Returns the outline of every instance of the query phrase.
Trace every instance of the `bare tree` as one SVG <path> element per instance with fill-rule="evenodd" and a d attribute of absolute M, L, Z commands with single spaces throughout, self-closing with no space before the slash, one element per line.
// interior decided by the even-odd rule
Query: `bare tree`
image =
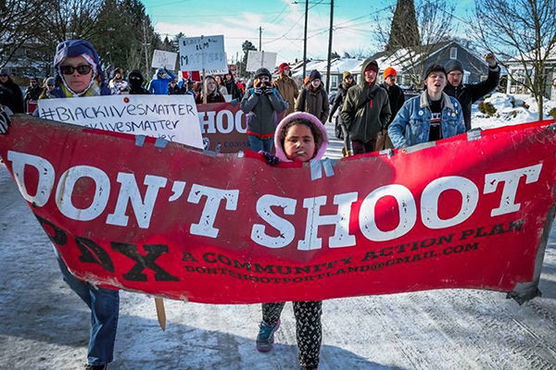
<path fill-rule="evenodd" d="M 37 0 L 0 0 L 0 67 L 3 67 L 13 56 L 17 49 L 27 41 L 31 39 L 37 31 L 37 10 L 42 1 Z"/>
<path fill-rule="evenodd" d="M 420 0 L 415 5 L 415 15 L 418 27 L 418 35 L 403 37 L 390 37 L 391 30 L 397 28 L 397 22 L 405 23 L 408 21 L 395 19 L 396 9 L 392 6 L 389 12 L 390 16 L 386 18 L 377 16 L 376 21 L 377 30 L 375 34 L 377 41 L 381 44 L 387 46 L 385 54 L 393 63 L 397 64 L 410 74 L 411 82 L 415 85 L 419 85 L 425 68 L 425 62 L 438 47 L 440 42 L 450 40 L 453 32 L 453 13 L 456 5 L 450 0 Z M 414 36 L 418 36 L 418 45 L 414 46 Z M 397 11 L 405 16 L 413 12 L 402 12 Z"/>
<path fill-rule="evenodd" d="M 72 39 L 89 39 L 103 31 L 97 25 L 99 16 L 104 0 L 47 0 L 42 3 L 41 8 L 48 10 L 48 16 L 40 17 L 40 24 L 39 28 L 43 31 L 37 33 L 37 37 L 43 44 L 47 50 L 54 50 L 56 44 L 62 41 Z"/>
<path fill-rule="evenodd" d="M 507 63 L 502 63 L 508 70 L 510 80 L 521 85 L 532 94 L 537 103 L 539 114 L 539 119 L 543 119 L 543 96 L 547 85 L 546 62 L 548 58 L 556 53 L 556 0 L 475 0 L 475 20 L 472 25 L 473 30 L 482 46 L 498 55 L 507 55 L 509 51 L 515 56 Z M 514 63 L 522 67 L 514 71 L 509 66 Z"/>

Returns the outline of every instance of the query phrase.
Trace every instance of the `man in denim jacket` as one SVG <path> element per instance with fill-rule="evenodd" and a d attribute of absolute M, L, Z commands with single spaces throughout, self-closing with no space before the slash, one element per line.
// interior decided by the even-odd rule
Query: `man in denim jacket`
<path fill-rule="evenodd" d="M 425 142 L 451 137 L 466 132 L 461 105 L 455 98 L 447 95 L 443 90 L 447 82 L 447 73 L 442 65 L 430 65 L 425 74 L 425 84 L 426 88 L 421 95 L 410 99 L 405 102 L 388 129 L 388 134 L 395 148 L 402 148 Z"/>

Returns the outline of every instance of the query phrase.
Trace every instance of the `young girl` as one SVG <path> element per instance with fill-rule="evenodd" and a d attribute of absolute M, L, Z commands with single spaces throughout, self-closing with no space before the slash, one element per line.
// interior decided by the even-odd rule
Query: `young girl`
<path fill-rule="evenodd" d="M 328 136 L 325 127 L 318 118 L 311 114 L 303 112 L 297 112 L 286 116 L 277 126 L 274 139 L 276 150 L 276 156 L 278 160 L 272 161 L 273 157 L 265 152 L 265 157 L 269 163 L 275 164 L 279 161 L 292 161 L 305 162 L 315 159 L 321 159 L 328 147 Z M 308 301 L 304 302 L 293 302 L 294 313 L 296 320 L 296 333 L 299 350 L 299 363 L 301 369 L 314 369 L 318 367 L 322 333 L 321 321 L 322 307 L 322 301 Z M 271 350 L 274 340 L 274 335 L 280 324 L 280 314 L 286 302 L 279 303 L 262 303 L 262 319 L 256 342 L 258 351 L 267 352 Z"/>

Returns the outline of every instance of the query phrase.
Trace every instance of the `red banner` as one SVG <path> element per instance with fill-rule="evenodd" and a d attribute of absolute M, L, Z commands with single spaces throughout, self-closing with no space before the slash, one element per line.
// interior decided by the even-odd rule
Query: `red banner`
<path fill-rule="evenodd" d="M 474 288 L 511 292 L 519 301 L 535 296 L 548 232 L 554 216 L 556 172 L 556 128 L 554 120 L 490 130 L 443 140 L 428 147 L 415 147 L 387 153 L 305 163 L 284 163 L 272 168 L 253 155 L 208 155 L 176 143 L 167 143 L 148 138 L 145 143 L 130 135 L 109 133 L 15 115 L 8 135 L 0 135 L 0 154 L 28 203 L 73 274 L 85 280 L 173 298 L 212 303 L 244 303 L 309 300 L 445 288 Z"/>
<path fill-rule="evenodd" d="M 241 111 L 239 101 L 237 104 L 227 103 L 197 104 L 197 107 L 202 134 L 206 150 L 221 153 L 233 153 L 249 149 L 246 131 L 247 129 L 247 116 Z"/>

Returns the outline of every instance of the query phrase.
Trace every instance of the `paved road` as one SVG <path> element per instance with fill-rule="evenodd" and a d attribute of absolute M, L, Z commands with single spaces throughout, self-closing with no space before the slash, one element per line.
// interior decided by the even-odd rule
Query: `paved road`
<path fill-rule="evenodd" d="M 329 300 L 324 303 L 323 328 L 323 343 L 320 369 L 556 369 L 556 233 L 553 229 L 545 259 L 540 287 L 545 295 L 521 306 L 497 292 L 466 290 L 446 290 Z M 63 283 L 47 238 L 22 199 L 4 167 L 0 167 L 0 369 L 74 369 L 82 367 L 86 354 L 88 315 L 86 307 Z M 110 369 L 296 369 L 296 353 L 295 327 L 290 304 L 284 310 L 282 327 L 276 336 L 277 344 L 271 353 L 261 354 L 255 350 L 255 340 L 260 313 L 259 305 L 205 305 L 166 300 L 168 327 L 165 333 L 158 327 L 152 297 L 122 291 L 121 311 L 114 362 Z M 333 141 L 329 152 L 331 157 L 340 158 L 341 143 Z"/>

